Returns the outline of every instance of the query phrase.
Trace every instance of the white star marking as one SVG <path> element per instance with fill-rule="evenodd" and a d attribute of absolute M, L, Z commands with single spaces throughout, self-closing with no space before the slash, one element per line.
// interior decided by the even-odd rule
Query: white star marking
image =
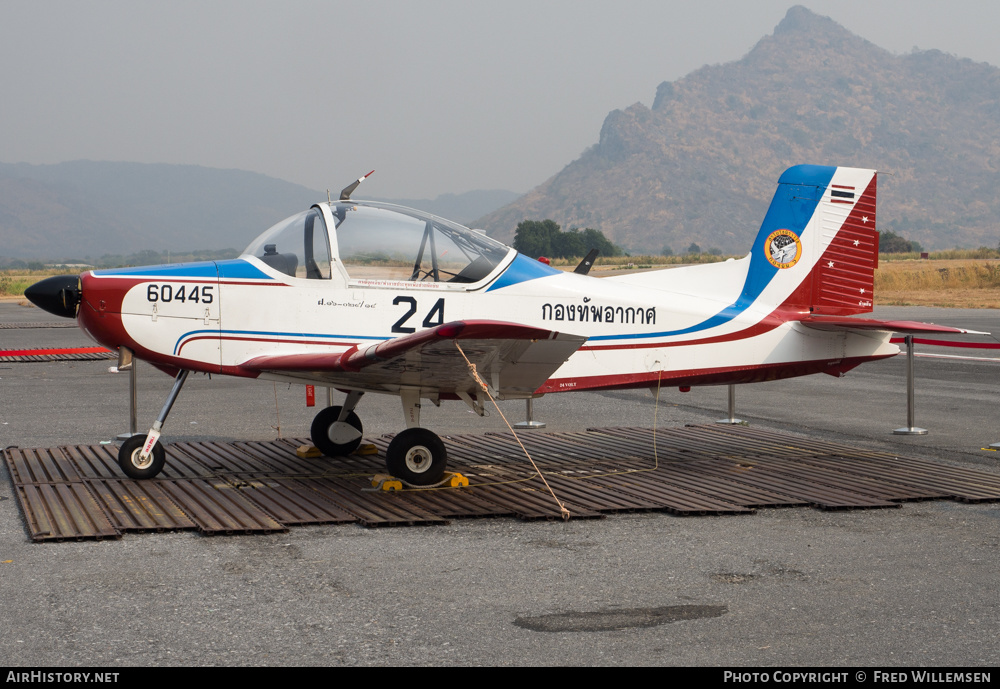
<path fill-rule="evenodd" d="M 859 246 L 860 243 L 859 240 L 854 240 L 854 246 Z"/>
<path fill-rule="evenodd" d="M 834 268 L 834 263 L 835 262 L 832 261 L 828 262 L 828 267 L 832 268 L 833 266 Z"/>
<path fill-rule="evenodd" d="M 863 216 L 862 220 L 864 224 L 867 224 L 869 220 L 868 216 Z"/>
<path fill-rule="evenodd" d="M 860 289 L 861 294 L 864 294 L 866 290 L 863 288 Z"/>

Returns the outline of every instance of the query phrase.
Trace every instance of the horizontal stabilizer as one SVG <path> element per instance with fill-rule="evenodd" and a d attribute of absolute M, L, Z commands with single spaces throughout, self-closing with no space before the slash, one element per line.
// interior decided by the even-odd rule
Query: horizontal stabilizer
<path fill-rule="evenodd" d="M 910 321 L 898 321 L 837 317 L 810 316 L 798 321 L 803 325 L 812 329 L 828 331 L 853 330 L 859 331 L 872 330 L 910 334 L 960 334 L 989 335 L 989 333 L 946 326 Z"/>

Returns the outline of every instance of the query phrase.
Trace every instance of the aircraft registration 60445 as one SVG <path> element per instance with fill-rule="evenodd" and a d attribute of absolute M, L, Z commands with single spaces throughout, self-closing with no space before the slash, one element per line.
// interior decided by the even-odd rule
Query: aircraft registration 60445
<path fill-rule="evenodd" d="M 487 395 L 511 400 L 564 391 L 747 383 L 818 373 L 839 376 L 863 362 L 897 355 L 891 333 L 959 333 L 968 331 L 929 324 L 856 318 L 871 311 L 878 254 L 875 170 L 801 165 L 785 171 L 749 254 L 739 260 L 599 278 L 588 275 L 584 266 L 568 273 L 526 256 L 476 230 L 419 211 L 349 198 L 364 176 L 345 189 L 338 200 L 318 204 L 269 228 L 233 260 L 92 271 L 46 279 L 25 292 L 30 300 L 56 314 L 73 318 L 98 343 L 149 362 L 176 378 L 173 389 L 151 430 L 123 442 L 118 459 L 127 476 L 147 479 L 158 474 L 166 459 L 159 433 L 190 371 L 323 385 L 346 392 L 344 403 L 321 410 L 311 426 L 312 441 L 327 457 L 351 454 L 361 444 L 363 425 L 355 410 L 366 392 L 400 396 L 405 429 L 395 436 L 385 455 L 388 472 L 413 485 L 434 485 L 446 473 L 446 449 L 438 436 L 420 425 L 420 401 L 460 400 L 482 415 Z M 486 389 L 470 374 L 472 363 Z"/>

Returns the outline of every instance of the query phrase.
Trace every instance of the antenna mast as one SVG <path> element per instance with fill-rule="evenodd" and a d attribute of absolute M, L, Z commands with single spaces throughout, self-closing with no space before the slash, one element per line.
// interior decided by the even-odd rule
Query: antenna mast
<path fill-rule="evenodd" d="M 343 189 L 340 195 L 340 201 L 346 201 L 350 200 L 350 196 L 363 181 L 373 174 L 375 170 L 371 171 Z"/>

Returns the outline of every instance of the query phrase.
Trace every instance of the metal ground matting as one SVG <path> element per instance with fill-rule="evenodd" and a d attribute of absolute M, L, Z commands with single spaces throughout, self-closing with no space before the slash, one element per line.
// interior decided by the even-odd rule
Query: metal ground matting
<path fill-rule="evenodd" d="M 441 524 L 456 518 L 510 516 L 526 519 L 560 519 L 560 510 L 511 434 L 489 433 L 445 437 L 450 469 L 469 478 L 469 487 L 394 491 L 374 490 L 370 478 L 384 471 L 384 453 L 392 435 L 373 439 L 379 453 L 335 459 L 300 459 L 295 449 L 308 441 L 292 439 L 263 442 L 197 442 L 168 444 L 166 468 L 155 480 L 139 481 L 122 478 L 115 445 L 68 446 L 40 449 L 9 448 L 3 451 L 32 541 L 115 538 L 125 533 L 191 529 L 207 535 L 282 532 L 296 525 L 350 523 L 373 526 Z M 1000 500 L 1000 476 L 924 460 L 741 426 L 700 425 L 675 428 L 606 428 L 560 433 L 521 432 L 519 437 L 572 518 L 598 518 L 621 511 L 664 511 L 678 515 L 747 515 L 762 507 L 808 506 L 826 510 L 898 507 L 902 501 L 945 499 L 972 502 Z"/>

